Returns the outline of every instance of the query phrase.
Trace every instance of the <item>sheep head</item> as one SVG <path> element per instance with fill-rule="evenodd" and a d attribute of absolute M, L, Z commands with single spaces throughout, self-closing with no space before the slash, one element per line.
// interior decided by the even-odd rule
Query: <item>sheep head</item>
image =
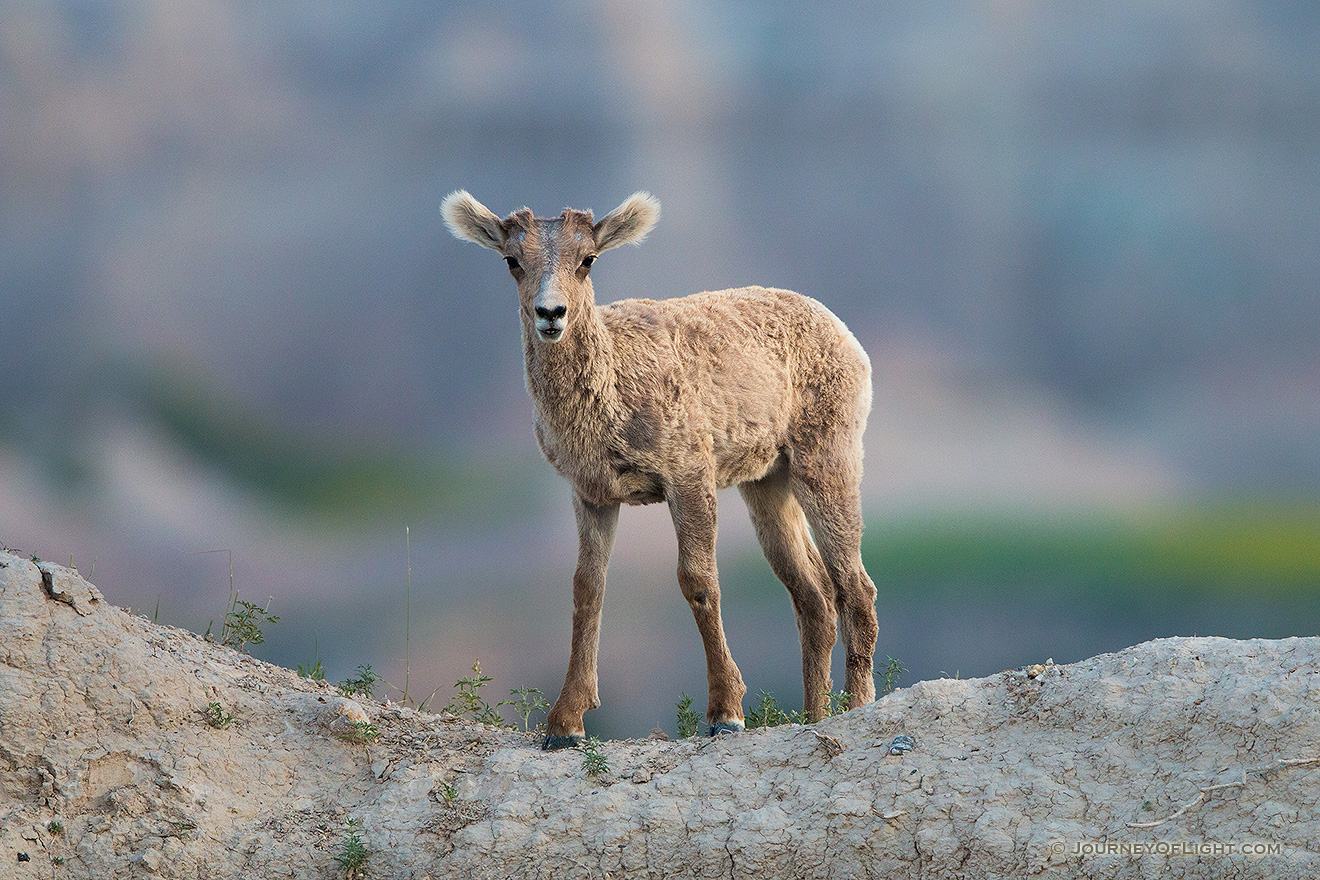
<path fill-rule="evenodd" d="M 638 192 L 597 223 L 590 212 L 566 209 L 557 218 L 537 218 L 525 207 L 501 219 L 462 189 L 447 196 L 440 207 L 447 226 L 456 237 L 496 251 L 503 256 L 518 287 L 524 319 L 534 328 L 537 340 L 548 343 L 559 342 L 581 312 L 594 305 L 594 291 L 588 274 L 599 253 L 624 244 L 640 243 L 659 219 L 659 202 L 647 193 Z"/>

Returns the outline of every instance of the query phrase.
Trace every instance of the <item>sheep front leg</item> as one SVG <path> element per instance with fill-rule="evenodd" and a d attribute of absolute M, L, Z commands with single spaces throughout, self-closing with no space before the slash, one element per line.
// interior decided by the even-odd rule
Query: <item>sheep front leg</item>
<path fill-rule="evenodd" d="M 738 731 L 744 728 L 742 701 L 746 688 L 738 668 L 732 659 L 723 630 L 720 612 L 720 595 L 715 557 L 716 521 L 716 495 L 713 480 L 698 479 L 670 487 L 666 494 L 677 534 L 679 549 L 678 582 L 683 595 L 690 605 L 704 645 L 708 678 L 708 701 L 707 718 L 713 735 Z"/>
<path fill-rule="evenodd" d="M 594 505 L 575 494 L 574 506 L 579 536 L 579 558 L 573 581 L 574 608 L 569 666 L 561 693 L 547 717 L 547 735 L 542 746 L 546 751 L 580 746 L 585 739 L 584 711 L 599 706 L 597 660 L 600 626 L 607 567 L 615 534 L 619 505 Z"/>

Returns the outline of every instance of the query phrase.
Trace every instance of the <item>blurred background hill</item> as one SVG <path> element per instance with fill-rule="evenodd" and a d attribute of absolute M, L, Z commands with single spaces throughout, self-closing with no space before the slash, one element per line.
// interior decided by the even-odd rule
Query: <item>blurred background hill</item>
<path fill-rule="evenodd" d="M 497 257 L 449 238 L 437 213 L 441 197 L 462 186 L 495 210 L 610 209 L 637 188 L 657 194 L 665 216 L 643 248 L 609 255 L 592 274 L 602 301 L 759 283 L 796 289 L 826 302 L 857 334 L 874 359 L 876 400 L 867 447 L 868 564 L 880 590 L 880 657 L 897 656 L 915 677 L 980 675 L 1051 657 L 1062 663 L 1159 635 L 1314 636 L 1320 624 L 1320 13 L 1311 3 L 922 4 L 902 9 L 862 4 L 576 2 L 556 5 L 118 3 L 63 0 L 0 6 L 0 543 L 80 567 L 116 603 L 197 631 L 223 616 L 230 574 L 221 549 L 232 550 L 234 587 L 282 616 L 256 653 L 290 667 L 320 656 L 331 679 L 365 662 L 401 684 L 408 620 L 412 694 L 447 691 L 478 656 L 497 690 L 528 684 L 556 696 L 567 656 L 574 532 L 566 487 L 538 457 L 523 380 L 515 291 Z M 680 690 L 705 698 L 700 641 L 673 579 L 675 543 L 663 509 L 625 510 L 605 607 L 600 711 L 587 721 L 601 735 L 639 735 L 672 719 Z M 731 645 L 750 686 L 797 706 L 799 665 L 791 606 L 759 554 L 736 492 L 722 494 L 720 554 Z"/>

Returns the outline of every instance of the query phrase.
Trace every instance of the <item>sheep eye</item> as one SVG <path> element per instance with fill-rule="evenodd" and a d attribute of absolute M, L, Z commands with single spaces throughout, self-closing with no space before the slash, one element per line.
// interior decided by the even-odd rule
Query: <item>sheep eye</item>
<path fill-rule="evenodd" d="M 517 258 L 510 256 L 505 256 L 505 260 L 510 270 L 516 272 L 521 268 Z"/>
<path fill-rule="evenodd" d="M 581 263 L 581 268 L 586 269 L 590 269 L 596 259 L 596 255 L 589 255 L 584 257 Z"/>

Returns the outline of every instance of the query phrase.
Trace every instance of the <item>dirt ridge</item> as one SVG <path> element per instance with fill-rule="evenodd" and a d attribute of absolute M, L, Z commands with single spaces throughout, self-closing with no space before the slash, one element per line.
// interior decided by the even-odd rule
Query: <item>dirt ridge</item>
<path fill-rule="evenodd" d="M 711 740 L 604 742 L 609 773 L 588 777 L 580 752 L 540 753 L 533 737 L 365 699 L 345 699 L 333 688 L 114 607 L 73 570 L 0 553 L 0 876 L 16 878 L 336 878 L 350 875 L 340 861 L 348 835 L 357 834 L 368 853 L 361 877 L 824 878 L 905 877 L 1306 877 L 1320 875 L 1320 639 L 1165 638 L 1070 665 L 1043 664 L 980 679 L 923 681 L 859 710 L 808 727 L 792 725 Z M 355 719 L 376 726 L 374 742 L 350 742 Z M 211 702 L 233 719 L 217 729 L 205 717 Z M 889 754 L 898 734 L 914 739 L 912 751 Z"/>

